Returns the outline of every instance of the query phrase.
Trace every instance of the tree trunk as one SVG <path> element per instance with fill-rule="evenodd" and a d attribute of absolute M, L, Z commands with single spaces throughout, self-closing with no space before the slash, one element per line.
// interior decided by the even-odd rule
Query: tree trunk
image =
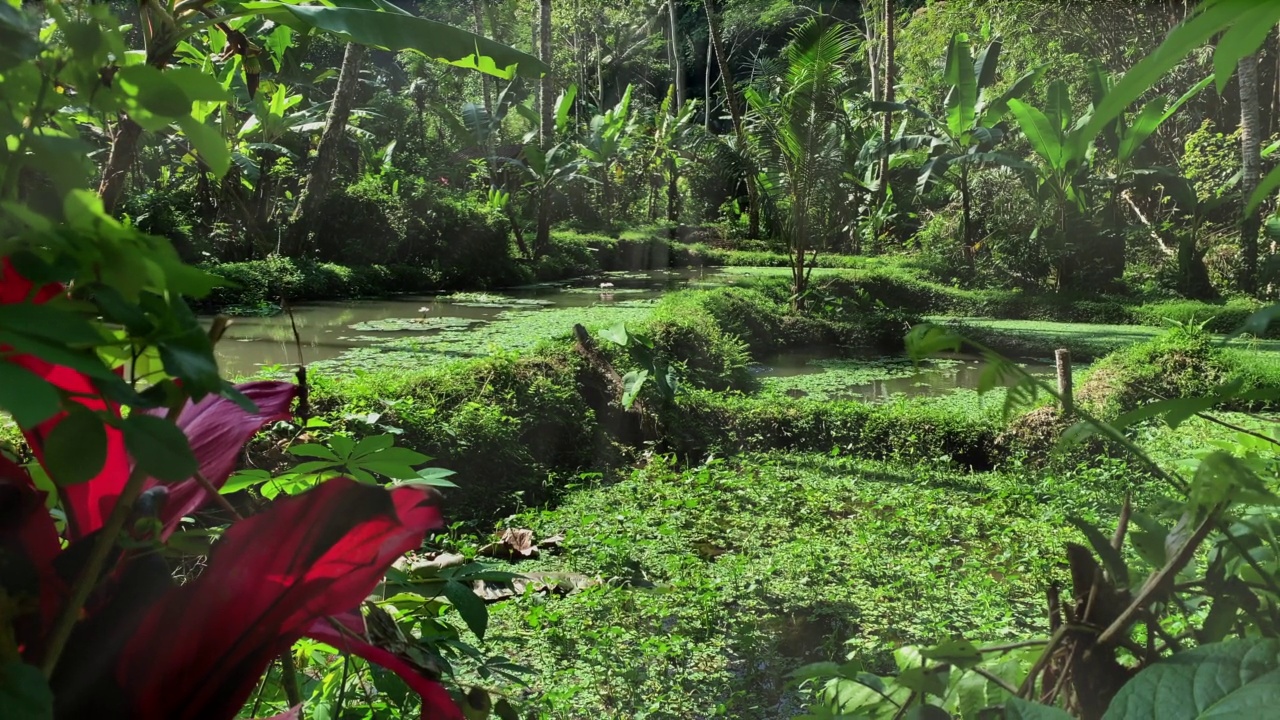
<path fill-rule="evenodd" d="M 884 102 L 891 103 L 895 101 L 895 67 L 894 0 L 884 0 L 884 46 L 885 50 L 884 63 L 884 79 L 882 93 Z M 877 208 L 883 205 L 888 196 L 889 169 L 889 155 L 886 149 L 879 162 L 879 185 L 876 192 L 876 203 Z M 892 113 L 884 112 L 882 120 L 882 138 L 886 146 L 890 142 L 892 131 Z"/>
<path fill-rule="evenodd" d="M 329 193 L 331 182 L 336 172 L 337 157 L 344 137 L 358 83 L 360 68 L 367 49 L 363 46 L 353 43 L 347 43 L 336 87 L 316 154 L 292 217 L 289 231 L 288 254 L 295 256 L 302 255 L 309 243 L 316 216 Z"/>
<path fill-rule="evenodd" d="M 713 110 L 712 99 L 712 82 L 713 46 L 709 40 L 706 47 L 706 53 L 704 79 L 704 130 L 709 133 L 711 130 L 711 119 Z M 710 24 L 710 15 L 708 15 L 709 19 Z"/>
<path fill-rule="evenodd" d="M 671 69 L 674 77 L 674 82 L 676 89 L 676 104 L 677 108 L 683 107 L 687 99 L 687 92 L 686 81 L 679 39 L 678 22 L 678 16 L 676 8 L 677 0 L 668 0 L 667 4 L 669 13 L 669 17 L 672 65 Z"/>
<path fill-rule="evenodd" d="M 114 214 L 118 207 L 127 183 L 129 170 L 137 153 L 138 143 L 142 129 L 136 122 L 122 114 L 116 128 L 106 164 L 103 170 L 99 188 L 99 195 L 108 214 Z"/>
<path fill-rule="evenodd" d="M 705 10 L 707 14 L 709 35 L 719 68 L 722 81 L 725 87 L 726 98 L 740 152 L 745 153 L 748 141 L 742 112 L 737 95 L 733 73 L 723 43 L 718 20 L 713 0 L 704 0 Z M 745 177 L 748 196 L 748 237 L 754 239 L 759 237 L 759 226 L 760 218 L 757 179 L 749 170 Z"/>
<path fill-rule="evenodd" d="M 548 72 L 541 78 L 539 91 L 540 117 L 540 141 L 544 153 L 549 151 L 554 141 L 554 102 L 551 76 Z M 534 252 L 535 256 L 540 256 L 550 248 L 551 204 L 551 188 L 548 184 L 540 195 L 536 231 Z M 539 18 L 539 50 L 542 61 L 550 67 L 552 63 L 551 41 L 552 37 L 551 22 L 552 5 L 551 0 L 541 0 Z"/>
<path fill-rule="evenodd" d="M 1177 251 L 1178 291 L 1186 297 L 1196 299 L 1214 299 L 1216 294 L 1204 263 L 1204 259 L 1207 249 L 1198 248 L 1197 238 L 1198 234 L 1194 227 L 1180 234 Z"/>
<path fill-rule="evenodd" d="M 1239 95 L 1241 110 L 1241 192 L 1243 201 L 1247 203 L 1259 183 L 1261 177 L 1260 134 L 1260 121 L 1257 74 L 1259 56 L 1255 53 L 1241 57 L 1238 67 Z M 1261 222 L 1258 210 L 1245 214 L 1241 224 L 1240 243 L 1242 262 L 1241 287 L 1247 292 L 1253 294 L 1257 289 L 1258 251 L 1258 238 Z"/>

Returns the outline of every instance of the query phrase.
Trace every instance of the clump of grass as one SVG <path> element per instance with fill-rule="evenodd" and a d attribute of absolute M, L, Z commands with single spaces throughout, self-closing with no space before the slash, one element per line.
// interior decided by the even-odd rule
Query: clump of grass
<path fill-rule="evenodd" d="M 1240 380 L 1245 391 L 1280 388 L 1280 365 L 1273 363 L 1262 364 L 1251 362 L 1248 351 L 1237 348 L 1225 348 L 1206 332 L 1193 328 L 1174 328 L 1151 340 L 1133 345 L 1116 352 L 1097 363 L 1079 390 L 1079 402 L 1101 417 L 1111 418 L 1157 397 L 1170 398 L 1207 396 L 1229 381 Z M 1232 408 L 1248 407 L 1249 403 L 1237 401 L 1227 404 Z"/>

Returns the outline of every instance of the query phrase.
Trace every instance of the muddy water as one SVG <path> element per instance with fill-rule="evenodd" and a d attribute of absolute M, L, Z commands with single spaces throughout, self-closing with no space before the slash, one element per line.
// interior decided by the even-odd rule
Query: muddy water
<path fill-rule="evenodd" d="M 896 396 L 942 396 L 959 389 L 977 390 L 980 386 L 985 364 L 978 356 L 964 353 L 949 353 L 915 364 L 909 363 L 900 358 L 888 358 L 875 356 L 853 357 L 834 348 L 810 348 L 784 352 L 768 357 L 751 369 L 768 385 L 770 378 L 778 378 L 777 389 L 795 398 L 820 393 L 823 397 L 884 401 Z M 1017 363 L 1035 377 L 1052 378 L 1057 373 L 1053 364 L 1035 359 L 1025 359 Z"/>
<path fill-rule="evenodd" d="M 441 332 L 440 318 L 471 322 L 471 329 L 492 321 L 509 307 L 477 307 L 442 300 L 432 296 L 402 296 L 392 299 L 310 303 L 292 306 L 292 319 L 287 315 L 235 318 L 215 351 L 224 375 L 231 377 L 251 376 L 276 366 L 287 366 L 333 359 L 349 350 L 371 346 L 391 338 L 405 338 Z M 619 302 L 656 299 L 669 290 L 717 282 L 715 269 L 689 269 L 681 270 L 609 274 L 560 283 L 497 291 L 491 294 L 541 303 L 516 308 L 522 310 L 608 305 Z M 399 330 L 375 330 L 352 327 L 362 323 L 398 319 L 423 319 L 421 330 L 405 322 Z M 600 287 L 603 282 L 613 287 Z M 448 329 L 457 331 L 458 324 Z"/>

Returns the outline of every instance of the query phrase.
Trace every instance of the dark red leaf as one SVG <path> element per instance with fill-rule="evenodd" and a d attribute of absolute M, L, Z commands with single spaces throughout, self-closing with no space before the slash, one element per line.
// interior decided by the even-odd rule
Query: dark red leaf
<path fill-rule="evenodd" d="M 60 544 L 53 521 L 44 504 L 44 493 L 37 491 L 23 468 L 0 456 L 0 585 L 11 598 L 27 597 L 38 600 L 40 611 L 37 616 L 19 617 L 15 623 L 19 643 L 26 644 L 41 636 L 52 621 L 65 588 L 53 570 L 53 562 L 60 552 Z"/>
<path fill-rule="evenodd" d="M 449 694 L 441 685 L 405 659 L 385 649 L 372 645 L 364 639 L 366 635 L 363 617 L 354 611 L 316 621 L 306 633 L 307 637 L 329 644 L 344 652 L 356 655 L 396 673 L 411 689 L 420 694 L 422 701 L 422 720 L 464 720 L 464 716 Z"/>
<path fill-rule="evenodd" d="M 428 531 L 443 526 L 433 494 L 420 488 L 403 487 L 390 491 L 341 478 L 329 481 L 314 490 L 276 502 L 264 512 L 234 524 L 212 551 L 207 569 L 195 580 L 170 593 L 153 608 L 129 642 L 116 666 L 116 677 L 125 696 L 132 698 L 135 720 L 202 720 L 234 717 L 273 658 L 300 638 L 318 618 L 345 612 L 361 604 L 394 561 L 404 553 L 419 546 Z"/>
<path fill-rule="evenodd" d="M 197 403 L 188 402 L 178 417 L 178 426 L 186 435 L 199 464 L 201 474 L 216 488 L 220 488 L 233 471 L 243 446 L 266 424 L 290 418 L 290 406 L 299 389 L 292 383 L 273 381 L 259 381 L 236 386 L 238 390 L 257 406 L 257 413 L 248 413 L 233 401 L 219 396 L 207 396 Z M 194 478 L 168 485 L 169 497 L 161 517 L 164 524 L 166 537 L 174 530 L 183 516 L 192 513 L 211 500 L 213 496 Z M 160 481 L 148 480 L 148 487 L 157 485 Z"/>
<path fill-rule="evenodd" d="M 101 528 L 129 478 L 129 461 L 121 431 L 109 425 L 105 427 L 107 435 L 107 453 L 104 467 L 95 477 L 86 482 L 59 488 L 67 518 L 67 535 L 69 540 L 77 540 Z M 53 385 L 75 395 L 74 401 L 93 411 L 105 411 L 119 418 L 119 407 L 102 399 L 88 376 L 70 368 L 52 365 L 30 355 L 15 357 L 13 361 L 38 375 Z M 44 446 L 48 434 L 67 417 L 67 413 L 61 412 L 43 423 L 26 430 L 24 434 L 29 445 L 40 462 L 45 463 Z"/>
<path fill-rule="evenodd" d="M 128 464 L 121 433 L 108 427 L 108 448 L 106 464 L 93 480 L 61 489 L 63 504 L 67 514 L 68 539 L 75 540 L 100 528 L 127 480 Z M 118 416 L 118 409 L 103 401 L 90 379 L 78 371 L 54 365 L 33 356 L 23 355 L 9 358 L 14 362 L 41 377 L 56 387 L 79 396 L 75 400 L 90 410 L 110 410 Z M 7 258 L 0 258 L 0 304 L 12 304 L 24 302 L 44 303 L 61 293 L 64 289 L 56 283 L 35 288 L 33 283 L 20 275 Z M 38 460 L 44 462 L 44 438 L 66 417 L 66 413 L 61 413 L 35 427 L 24 429 L 26 438 Z"/>
<path fill-rule="evenodd" d="M 8 257 L 0 258 L 0 304 L 14 304 L 29 301 L 37 304 L 46 302 L 62 292 L 63 288 L 60 284 L 51 283 L 39 288 L 34 288 L 34 283 L 19 274 Z"/>

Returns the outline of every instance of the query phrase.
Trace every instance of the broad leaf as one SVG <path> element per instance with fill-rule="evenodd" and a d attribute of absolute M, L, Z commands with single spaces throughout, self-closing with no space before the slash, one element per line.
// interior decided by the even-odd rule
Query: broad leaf
<path fill-rule="evenodd" d="M 1057 169 L 1063 166 L 1062 138 L 1060 130 L 1054 128 L 1047 115 L 1017 99 L 1011 99 L 1008 104 L 1011 111 L 1036 153 L 1052 168 Z"/>
<path fill-rule="evenodd" d="M 0 707 L 6 720 L 52 720 L 54 697 L 46 680 L 38 668 L 13 659 L 0 665 Z M 0 3 L 0 8 L 4 7 L 4 3 Z"/>
<path fill-rule="evenodd" d="M 1213 58 L 1214 74 L 1216 78 L 1216 88 L 1219 94 L 1224 91 L 1240 60 L 1260 48 L 1280 18 L 1276 3 L 1263 1 L 1255 3 L 1255 6 L 1234 19 L 1231 29 L 1221 36 L 1216 43 Z"/>
<path fill-rule="evenodd" d="M 74 406 L 67 416 L 55 425 L 45 439 L 43 451 L 43 463 L 55 483 L 61 486 L 83 483 L 95 477 L 103 468 L 106 461 L 108 440 L 107 432 L 102 420 L 97 414 Z"/>
<path fill-rule="evenodd" d="M 1170 32 L 1162 44 L 1125 74 L 1096 106 L 1083 132 L 1083 140 L 1086 144 L 1123 113 L 1128 106 L 1144 94 L 1194 50 L 1206 44 L 1212 37 L 1241 19 L 1252 15 L 1254 11 L 1266 7 L 1269 11 L 1260 26 L 1269 28 L 1280 22 L 1280 3 L 1259 3 L 1255 0 L 1208 0 L 1197 7 L 1193 16 Z M 1216 50 L 1233 54 L 1240 51 L 1251 52 L 1257 48 L 1237 48 L 1225 49 L 1221 43 Z M 1219 83 L 1225 83 L 1226 79 L 1219 77 Z"/>
<path fill-rule="evenodd" d="M 994 84 L 1000 54 L 1002 47 L 1002 42 L 999 37 L 992 39 L 978 56 L 975 62 L 975 74 L 977 78 L 978 90 L 982 91 Z"/>
<path fill-rule="evenodd" d="M 649 374 L 648 370 L 635 370 L 628 373 L 623 378 L 623 392 L 622 403 L 624 408 L 630 409 L 634 403 L 646 380 Z"/>
<path fill-rule="evenodd" d="M 443 587 L 443 592 L 463 620 L 478 639 L 483 640 L 488 625 L 488 612 L 484 601 L 468 586 L 461 583 L 451 578 Z"/>
<path fill-rule="evenodd" d="M 537 79 L 551 70 L 537 58 L 486 38 L 446 24 L 404 14 L 355 8 L 294 5 L 282 2 L 263 2 L 250 4 L 262 15 L 277 21 L 304 29 L 312 28 L 328 32 L 350 42 L 390 50 L 412 50 L 455 66 L 473 69 L 506 79 L 517 76 Z"/>
<path fill-rule="evenodd" d="M 1073 720 L 1071 715 L 1061 709 L 1017 698 L 1009 698 L 1004 705 L 1005 710 L 1004 715 L 1005 720 Z"/>
<path fill-rule="evenodd" d="M 38 24 L 32 21 L 32 18 L 19 9 L 0 1 L 0 72 L 25 63 L 40 51 L 40 44 L 37 39 Z"/>
<path fill-rule="evenodd" d="M 966 669 L 974 666 L 981 662 L 982 656 L 975 645 L 970 641 L 962 639 L 956 639 L 943 642 L 934 647 L 921 650 L 922 656 L 940 663 L 948 663 L 957 667 Z"/>
<path fill-rule="evenodd" d="M 1189 499 L 1197 508 L 1209 508 L 1223 502 L 1241 502 L 1263 505 L 1280 505 L 1280 498 L 1270 491 L 1262 480 L 1239 459 L 1223 451 L 1215 451 L 1201 460 L 1190 488 Z"/>
<path fill-rule="evenodd" d="M 948 682 L 949 668 L 945 667 L 938 668 L 911 667 L 901 671 L 895 679 L 895 683 L 922 695 L 932 695 L 940 698 L 946 695 Z"/>
<path fill-rule="evenodd" d="M 561 134 L 565 132 L 572 107 L 578 92 L 577 84 L 571 84 L 558 96 L 555 108 L 554 128 L 557 134 Z"/>
<path fill-rule="evenodd" d="M 600 330 L 597 334 L 603 339 L 624 347 L 629 343 L 629 337 L 624 323 L 609 328 Z"/>
<path fill-rule="evenodd" d="M 1178 653 L 1145 669 L 1121 688 L 1104 716 L 1104 720 L 1194 720 L 1202 718 L 1230 718 L 1269 717 L 1274 714 L 1276 698 L 1280 696 L 1280 640 L 1255 638 L 1233 640 L 1205 645 Z"/>
<path fill-rule="evenodd" d="M 124 442 L 137 467 L 150 476 L 162 481 L 178 482 L 190 478 L 199 470 L 199 465 L 189 445 L 186 435 L 174 424 L 162 418 L 137 412 L 125 419 L 123 425 Z"/>
<path fill-rule="evenodd" d="M 968 36 L 963 33 L 956 33 L 952 38 L 945 66 L 945 80 L 953 87 L 947 98 L 947 125 L 951 135 L 956 138 L 974 126 L 978 93 L 978 81 L 975 75 L 973 60 L 971 56 Z"/>
<path fill-rule="evenodd" d="M 58 392 L 51 385 L 35 374 L 13 363 L 0 362 L 0 408 L 9 413 L 20 427 L 29 428 L 47 420 L 58 412 L 60 400 Z"/>
<path fill-rule="evenodd" d="M 1048 65 L 1041 65 L 1025 73 L 1012 83 L 1008 89 L 992 100 L 979 107 L 981 115 L 980 124 L 984 127 L 994 127 L 1009 111 L 1009 100 L 1020 98 L 1031 89 Z"/>
<path fill-rule="evenodd" d="M 221 177 L 226 173 L 231 163 L 231 155 L 227 145 L 222 136 L 217 130 L 189 116 L 179 118 L 179 126 L 195 151 L 214 176 Z"/>

